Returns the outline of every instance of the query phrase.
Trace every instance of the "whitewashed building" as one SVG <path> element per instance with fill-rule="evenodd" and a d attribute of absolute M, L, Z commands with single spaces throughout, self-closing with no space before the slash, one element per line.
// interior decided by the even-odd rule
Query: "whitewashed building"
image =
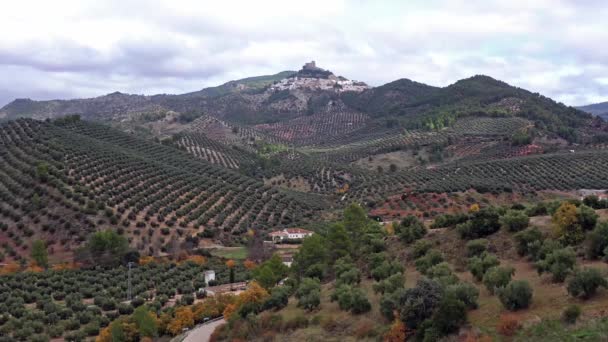
<path fill-rule="evenodd" d="M 207 285 L 208 285 L 210 281 L 214 281 L 216 278 L 215 271 L 213 270 L 208 270 L 204 272 L 204 280 Z"/>
<path fill-rule="evenodd" d="M 314 232 L 305 229 L 299 228 L 287 228 L 282 230 L 269 233 L 269 236 L 273 242 L 280 242 L 286 240 L 301 240 L 305 238 L 314 234 Z"/>

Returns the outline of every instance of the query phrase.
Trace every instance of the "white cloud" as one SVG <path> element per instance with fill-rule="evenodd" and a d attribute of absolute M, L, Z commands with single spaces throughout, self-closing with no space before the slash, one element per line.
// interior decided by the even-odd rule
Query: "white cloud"
<path fill-rule="evenodd" d="M 556 1 L 499 0 L 479 2 L 461 0 L 401 1 L 265 1 L 135 0 L 85 1 L 81 0 L 27 1 L 3 3 L 0 25 L 0 105 L 15 97 L 46 99 L 54 97 L 94 96 L 115 91 L 138 93 L 177 93 L 195 90 L 237 78 L 297 68 L 309 58 L 339 74 L 378 85 L 403 77 L 435 85 L 446 85 L 474 74 L 486 74 L 571 104 L 607 100 L 608 54 L 603 47 L 608 39 L 605 20 L 608 15 L 608 4 L 600 0 Z"/>

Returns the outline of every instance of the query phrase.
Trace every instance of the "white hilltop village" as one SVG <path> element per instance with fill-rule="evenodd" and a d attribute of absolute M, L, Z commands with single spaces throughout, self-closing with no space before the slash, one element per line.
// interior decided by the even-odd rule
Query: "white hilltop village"
<path fill-rule="evenodd" d="M 321 68 L 317 67 L 315 61 L 308 62 L 310 63 L 305 63 L 301 70 L 292 76 L 281 80 L 271 86 L 270 89 L 276 91 L 302 89 L 319 90 L 326 90 L 338 92 L 345 92 L 350 91 L 357 92 L 361 92 L 370 88 L 366 83 L 347 79 L 341 76 L 336 76 L 331 72 Z"/>

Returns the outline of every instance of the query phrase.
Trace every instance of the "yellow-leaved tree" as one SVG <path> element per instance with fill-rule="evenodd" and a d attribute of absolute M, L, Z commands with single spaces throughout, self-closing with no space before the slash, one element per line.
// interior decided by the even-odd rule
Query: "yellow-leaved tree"
<path fill-rule="evenodd" d="M 177 335 L 182 332 L 186 328 L 190 328 L 194 326 L 194 315 L 190 307 L 180 307 L 176 309 L 174 317 L 168 325 L 167 329 L 173 336 Z"/>
<path fill-rule="evenodd" d="M 578 221 L 578 215 L 576 206 L 574 204 L 567 202 L 563 202 L 553 214 L 552 219 L 554 226 L 554 231 L 557 238 L 562 239 L 565 244 L 576 244 L 584 239 L 584 233 L 582 228 Z"/>

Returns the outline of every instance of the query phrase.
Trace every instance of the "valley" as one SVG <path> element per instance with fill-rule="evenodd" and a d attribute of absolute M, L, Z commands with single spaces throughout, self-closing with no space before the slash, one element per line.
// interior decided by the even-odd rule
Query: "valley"
<path fill-rule="evenodd" d="M 180 95 L 133 95 L 116 92 L 98 98 L 42 101 L 18 99 L 0 109 L 0 313 L 0 341 L 167 341 L 177 336 L 185 337 L 190 329 L 220 317 L 214 332 L 204 331 L 211 341 L 275 341 L 332 340 L 359 341 L 569 341 L 584 334 L 591 342 L 608 340 L 608 198 L 608 124 L 600 117 L 481 74 L 440 88 L 402 78 L 376 87 L 320 69 L 313 61 L 298 70 L 248 78 Z"/>

